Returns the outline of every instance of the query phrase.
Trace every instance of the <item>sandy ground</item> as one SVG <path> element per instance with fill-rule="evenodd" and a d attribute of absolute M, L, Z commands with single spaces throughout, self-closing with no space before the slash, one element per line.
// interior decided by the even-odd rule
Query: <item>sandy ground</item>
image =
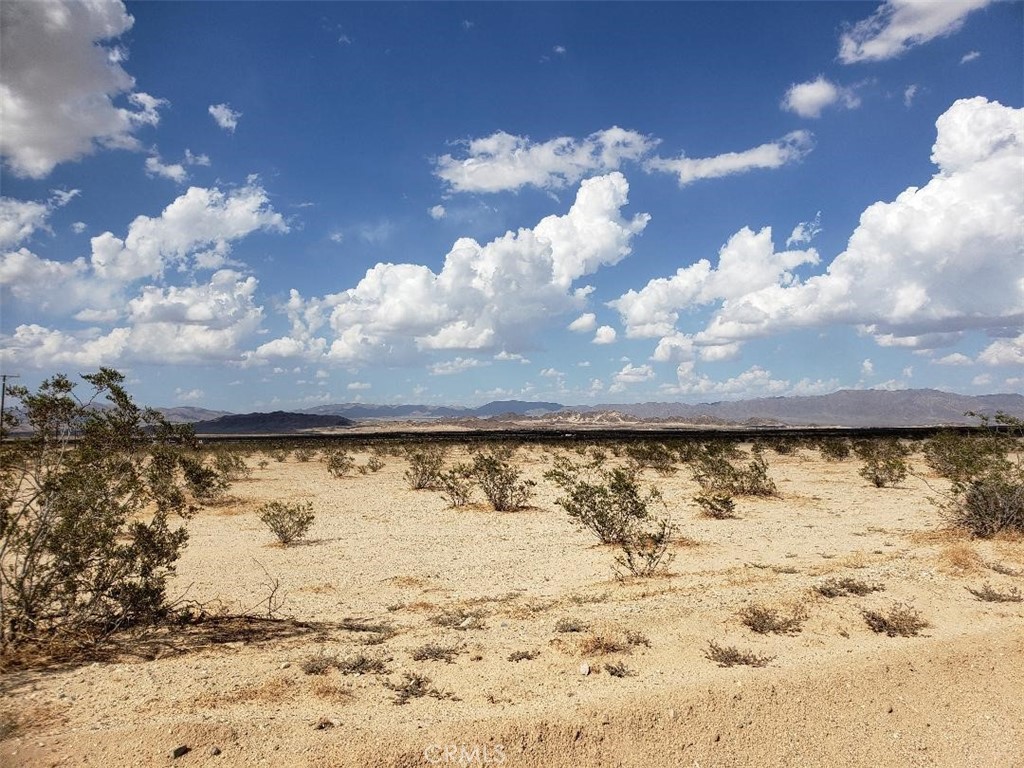
<path fill-rule="evenodd" d="M 1024 766 L 1024 603 L 980 602 L 965 587 L 1024 588 L 1024 541 L 979 541 L 945 533 L 930 497 L 942 485 L 915 456 L 917 472 L 896 488 L 875 489 L 857 474 L 858 462 L 826 463 L 813 450 L 767 457 L 781 497 L 738 500 L 739 520 L 706 520 L 691 499 L 698 489 L 685 467 L 669 478 L 646 471 L 685 537 L 666 575 L 620 583 L 611 574 L 615 551 L 576 527 L 555 503 L 556 489 L 541 476 L 552 465 L 549 448 L 520 449 L 518 463 L 538 484 L 529 510 L 498 514 L 482 504 L 450 510 L 438 492 L 409 490 L 402 458 L 390 457 L 380 472 L 333 479 L 320 462 L 273 461 L 230 489 L 231 501 L 203 511 L 190 525 L 190 541 L 172 591 L 232 611 L 265 612 L 274 582 L 274 612 L 314 626 L 262 625 L 206 643 L 169 633 L 136 649 L 146 658 L 5 673 L 0 708 L 19 728 L 0 744 L 0 765 L 430 766 L 437 765 L 585 766 Z M 306 543 L 279 547 L 253 512 L 260 502 L 311 499 L 318 517 Z M 862 609 L 886 610 L 896 601 L 911 604 L 930 624 L 916 638 L 874 634 L 862 618 Z M 799 609 L 808 617 L 797 633 L 760 635 L 745 627 L 737 614 L 752 603 Z M 301 665 L 319 654 L 350 661 L 359 653 L 386 662 L 384 674 L 305 674 Z M 775 658 L 765 667 L 720 667 L 704 656 L 710 642 Z M 845 576 L 884 586 L 884 592 L 826 599 L 812 589 L 827 578 Z M 428 676 L 434 695 L 393 703 L 404 672 Z M 413 659 L 413 652 L 431 643 L 454 649 L 453 661 Z M 556 624 L 573 619 L 584 632 L 557 631 Z M 592 650 L 600 639 L 621 647 L 606 654 Z M 628 673 L 619 678 L 605 667 L 618 664 Z M 384 623 L 389 632 L 359 631 Z M 434 623 L 454 614 L 455 626 Z M 537 655 L 511 662 L 518 651 Z"/>

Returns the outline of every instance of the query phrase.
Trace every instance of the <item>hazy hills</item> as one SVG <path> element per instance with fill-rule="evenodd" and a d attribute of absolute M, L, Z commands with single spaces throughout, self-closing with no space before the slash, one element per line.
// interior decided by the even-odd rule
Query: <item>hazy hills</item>
<path fill-rule="evenodd" d="M 964 414 L 969 411 L 991 414 L 1000 411 L 1024 418 L 1024 394 L 1004 394 L 967 396 L 927 389 L 909 390 L 844 390 L 823 396 L 783 397 L 695 404 L 663 402 L 569 406 L 553 402 L 495 401 L 476 408 L 417 404 L 385 405 L 350 403 L 319 406 L 294 413 L 227 415 L 222 413 L 216 418 L 193 419 L 198 433 L 239 434 L 257 432 L 286 432 L 351 425 L 355 421 L 448 421 L 510 417 L 556 423 L 583 420 L 625 425 L 639 421 L 667 421 L 706 425 L 721 424 L 864 427 L 914 426 L 972 424 L 977 420 Z M 190 414 L 203 416 L 216 412 L 181 408 L 164 411 L 185 422 Z"/>

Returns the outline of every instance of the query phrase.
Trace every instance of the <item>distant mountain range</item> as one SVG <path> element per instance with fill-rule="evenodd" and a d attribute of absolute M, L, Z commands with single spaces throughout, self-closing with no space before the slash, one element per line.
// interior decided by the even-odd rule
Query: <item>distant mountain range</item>
<path fill-rule="evenodd" d="M 268 413 L 257 413 L 224 415 L 212 420 L 193 422 L 196 434 L 282 434 L 321 429 L 352 426 L 355 422 L 345 417 L 333 415 L 322 415 L 277 411 Z"/>
<path fill-rule="evenodd" d="M 908 390 L 844 390 L 821 396 L 765 398 L 697 404 L 662 402 L 568 406 L 554 402 L 494 401 L 476 408 L 416 404 L 382 405 L 351 403 L 318 406 L 293 413 L 279 412 L 238 415 L 193 408 L 166 409 L 164 413 L 172 420 L 194 422 L 198 433 L 211 434 L 277 433 L 350 425 L 356 421 L 437 421 L 508 418 L 558 422 L 578 420 L 625 425 L 639 421 L 667 421 L 707 425 L 765 425 L 869 427 L 976 424 L 976 419 L 964 415 L 969 411 L 992 414 L 999 410 L 1024 419 L 1024 394 L 967 396 L 926 389 Z"/>

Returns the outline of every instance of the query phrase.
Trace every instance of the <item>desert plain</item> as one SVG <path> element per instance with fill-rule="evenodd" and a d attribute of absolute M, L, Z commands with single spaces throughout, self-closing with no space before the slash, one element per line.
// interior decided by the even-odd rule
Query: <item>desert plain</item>
<path fill-rule="evenodd" d="M 574 523 L 556 502 L 561 491 L 543 476 L 562 447 L 519 446 L 514 463 L 537 485 L 526 509 L 496 513 L 478 493 L 467 507 L 452 508 L 438 491 L 410 489 L 405 458 L 386 454 L 382 469 L 335 478 L 319 460 L 246 458 L 253 472 L 189 522 L 190 539 L 171 585 L 173 599 L 227 619 L 125 639 L 104 658 L 7 669 L 0 678 L 0 712 L 11 726 L 0 745 L 3 766 L 374 766 L 501 765 L 513 767 L 617 766 L 1024 766 L 1024 602 L 986 602 L 971 591 L 1024 589 L 1024 542 L 1019 538 L 974 539 L 946 528 L 935 499 L 948 486 L 914 453 L 911 475 L 894 487 L 876 488 L 858 474 L 858 459 L 827 463 L 815 449 L 765 453 L 779 496 L 736 498 L 736 519 L 708 519 L 692 499 L 700 490 L 684 463 L 672 475 L 644 469 L 643 484 L 657 487 L 679 532 L 668 568 L 649 578 L 615 577 L 615 549 Z M 285 548 L 258 519 L 257 507 L 268 501 L 310 501 L 317 518 L 305 539 Z M 899 603 L 928 623 L 914 636 L 873 632 L 863 612 L 889 611 Z M 758 634 L 741 620 L 754 605 L 800 619 L 787 632 Z M 873 586 L 868 594 L 825 597 L 817 587 L 842 578 Z M 708 656 L 713 645 L 748 654 L 765 665 L 723 666 Z M 466 460 L 467 446 L 455 444 L 447 463 Z M 372 454 L 361 448 L 352 455 L 363 466 Z"/>

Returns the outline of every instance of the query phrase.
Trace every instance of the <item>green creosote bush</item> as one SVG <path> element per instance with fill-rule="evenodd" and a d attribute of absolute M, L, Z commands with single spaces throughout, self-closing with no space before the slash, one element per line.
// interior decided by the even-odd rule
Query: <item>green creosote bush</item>
<path fill-rule="evenodd" d="M 446 451 L 442 446 L 405 446 L 403 454 L 409 465 L 409 469 L 403 474 L 411 489 L 416 490 L 432 489 L 437 487 L 439 475 L 442 469 Z"/>
<path fill-rule="evenodd" d="M 603 544 L 618 544 L 627 540 L 636 524 L 650 518 L 650 505 L 663 502 L 660 492 L 652 486 L 644 493 L 639 484 L 639 469 L 634 463 L 608 469 L 599 468 L 595 463 L 579 464 L 562 455 L 554 457 L 554 467 L 543 476 L 558 486 L 565 494 L 555 501 L 582 527 L 594 533 Z"/>
<path fill-rule="evenodd" d="M 679 469 L 675 466 L 676 456 L 664 443 L 642 441 L 628 444 L 624 450 L 625 455 L 639 467 L 653 469 L 661 475 L 665 476 L 673 474 Z"/>
<path fill-rule="evenodd" d="M 819 452 L 823 459 L 830 462 L 837 461 L 843 461 L 849 458 L 851 451 L 850 443 L 846 438 L 836 437 L 831 438 L 822 438 L 817 445 Z"/>
<path fill-rule="evenodd" d="M 474 473 L 472 465 L 461 463 L 438 474 L 437 483 L 443 498 L 454 508 L 462 507 L 468 504 L 472 496 Z"/>
<path fill-rule="evenodd" d="M 472 464 L 473 476 L 495 511 L 516 511 L 525 507 L 536 484 L 533 480 L 521 480 L 522 472 L 511 463 L 515 451 L 504 448 L 493 448 L 474 455 Z"/>
<path fill-rule="evenodd" d="M 87 644 L 97 642 L 118 629 L 161 621 L 170 614 L 165 585 L 188 538 L 186 528 L 172 519 L 188 520 L 197 510 L 197 499 L 191 494 L 182 474 L 196 445 L 190 426 L 169 424 L 157 411 L 137 407 L 123 387 L 124 376 L 111 369 L 81 377 L 92 389 L 86 399 L 79 399 L 75 384 L 62 374 L 45 380 L 34 394 L 24 387 L 10 387 L 8 393 L 19 402 L 33 436 L 16 444 L 0 445 L 0 650 L 28 642 Z"/>
<path fill-rule="evenodd" d="M 295 449 L 293 453 L 295 459 L 300 462 L 308 462 L 315 457 L 316 453 L 313 449 L 304 446 Z"/>
<path fill-rule="evenodd" d="M 907 459 L 911 451 L 897 439 L 858 440 L 854 445 L 854 451 L 864 463 L 858 473 L 878 488 L 896 485 L 905 479 L 909 471 Z"/>
<path fill-rule="evenodd" d="M 340 478 L 345 476 L 355 468 L 355 459 L 344 449 L 335 449 L 324 452 L 324 459 L 328 471 L 334 478 Z"/>
<path fill-rule="evenodd" d="M 988 538 L 1005 531 L 1016 534 L 1024 533 L 1024 454 L 1021 441 L 1024 437 L 1024 420 L 998 412 L 995 417 L 979 416 L 982 426 L 991 428 L 993 420 L 1002 430 L 1002 434 L 975 438 L 981 442 L 976 446 L 964 445 L 944 453 L 952 484 L 941 503 L 941 513 L 948 523 L 977 537 Z"/>
<path fill-rule="evenodd" d="M 311 502 L 296 502 L 292 503 L 273 501 L 260 506 L 257 511 L 259 519 L 273 532 L 282 545 L 287 546 L 303 538 L 315 521 L 315 515 L 313 511 Z"/>
<path fill-rule="evenodd" d="M 745 467 L 737 466 L 729 452 L 718 448 L 715 444 L 706 444 L 690 461 L 693 476 L 705 493 L 716 493 L 730 495 L 765 496 L 778 496 L 778 488 L 768 474 L 768 465 L 762 453 L 755 453 Z"/>

